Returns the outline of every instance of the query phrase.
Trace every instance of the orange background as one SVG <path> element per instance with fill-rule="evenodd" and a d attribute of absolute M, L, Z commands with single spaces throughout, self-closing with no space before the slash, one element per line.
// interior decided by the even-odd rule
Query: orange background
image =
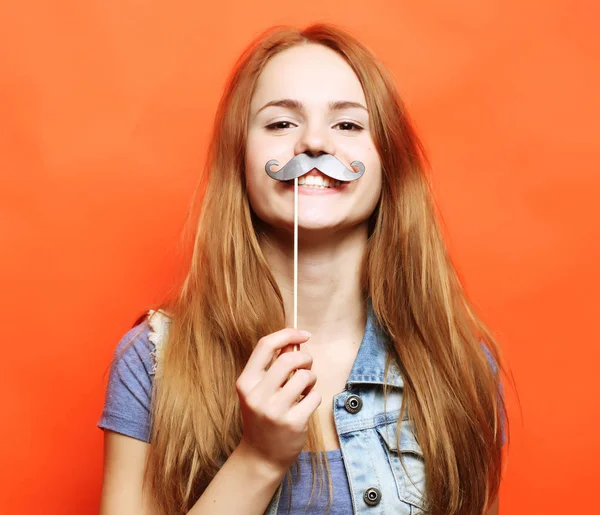
<path fill-rule="evenodd" d="M 95 427 L 104 401 L 105 372 L 117 342 L 141 312 L 165 293 L 179 264 L 179 234 L 204 156 L 213 116 L 226 76 L 241 51 L 258 32 L 273 24 L 331 21 L 350 29 L 376 53 L 392 71 L 431 156 L 435 192 L 444 216 L 449 244 L 469 292 L 502 343 L 517 384 L 520 406 L 513 390 L 507 387 L 513 436 L 501 498 L 502 514 L 592 513 L 596 504 L 600 388 L 597 383 L 599 302 L 599 171 L 600 63 L 597 2 L 565 0 L 360 1 L 218 2 L 212 7 L 197 1 L 70 0 L 41 2 L 3 0 L 0 10 L 0 310 L 3 328 L 0 388 L 2 395 L 0 511 L 13 514 L 96 514 L 102 475 L 102 432 Z"/>

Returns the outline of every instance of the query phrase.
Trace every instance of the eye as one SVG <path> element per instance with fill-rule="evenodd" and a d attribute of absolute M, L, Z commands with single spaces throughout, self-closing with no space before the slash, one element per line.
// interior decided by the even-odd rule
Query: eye
<path fill-rule="evenodd" d="M 288 121 L 279 121 L 266 126 L 267 129 L 273 131 L 284 130 L 290 128 L 290 125 L 295 125 Z M 281 125 L 287 125 L 285 126 L 281 127 L 283 126 Z"/>
<path fill-rule="evenodd" d="M 336 125 L 347 127 L 353 127 L 351 128 L 345 128 L 347 129 L 342 128 L 342 130 L 347 131 L 349 131 L 358 132 L 363 130 L 363 128 L 356 124 L 351 122 L 341 122 Z"/>

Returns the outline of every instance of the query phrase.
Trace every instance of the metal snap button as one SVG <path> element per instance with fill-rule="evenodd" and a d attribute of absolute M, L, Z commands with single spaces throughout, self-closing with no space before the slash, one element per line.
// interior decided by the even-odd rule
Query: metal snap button
<path fill-rule="evenodd" d="M 371 487 L 365 491 L 363 498 L 366 504 L 370 506 L 375 506 L 380 503 L 381 497 L 381 492 L 377 488 Z"/>
<path fill-rule="evenodd" d="M 357 413 L 361 410 L 362 406 L 362 400 L 359 396 L 355 395 L 350 395 L 345 402 L 345 408 L 348 412 L 353 414 Z"/>

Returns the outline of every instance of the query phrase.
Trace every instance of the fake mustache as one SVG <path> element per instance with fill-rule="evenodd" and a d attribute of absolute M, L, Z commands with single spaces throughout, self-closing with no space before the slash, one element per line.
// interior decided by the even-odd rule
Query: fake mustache
<path fill-rule="evenodd" d="M 363 163 L 359 161 L 352 161 L 351 166 L 359 169 L 359 171 L 350 170 L 339 160 L 335 157 L 329 154 L 324 154 L 316 157 L 312 157 L 306 154 L 299 154 L 291 159 L 287 164 L 277 171 L 272 171 L 270 167 L 279 165 L 278 160 L 269 160 L 265 166 L 265 171 L 271 178 L 282 181 L 292 180 L 309 172 L 315 168 L 332 179 L 347 182 L 355 180 L 361 177 L 365 171 L 365 167 Z"/>

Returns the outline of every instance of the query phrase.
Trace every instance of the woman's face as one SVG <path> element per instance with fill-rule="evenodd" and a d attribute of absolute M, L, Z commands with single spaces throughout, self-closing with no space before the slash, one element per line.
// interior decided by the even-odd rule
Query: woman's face
<path fill-rule="evenodd" d="M 260 74 L 250 106 L 245 162 L 245 175 L 251 207 L 258 217 L 272 227 L 293 230 L 294 214 L 294 187 L 270 177 L 265 173 L 265 164 L 274 158 L 280 164 L 272 169 L 277 171 L 295 156 L 304 153 L 314 156 L 331 153 L 351 171 L 350 163 L 357 160 L 365 164 L 365 173 L 358 179 L 349 182 L 340 188 L 322 189 L 299 186 L 298 223 L 303 230 L 347 229 L 365 222 L 374 210 L 380 197 L 382 176 L 380 160 L 369 129 L 369 116 L 362 87 L 353 70 L 341 56 L 329 48 L 316 44 L 309 44 L 288 49 L 271 58 Z M 347 105 L 332 109 L 331 102 L 350 102 L 361 106 Z M 284 100 L 286 105 L 264 105 Z"/>

